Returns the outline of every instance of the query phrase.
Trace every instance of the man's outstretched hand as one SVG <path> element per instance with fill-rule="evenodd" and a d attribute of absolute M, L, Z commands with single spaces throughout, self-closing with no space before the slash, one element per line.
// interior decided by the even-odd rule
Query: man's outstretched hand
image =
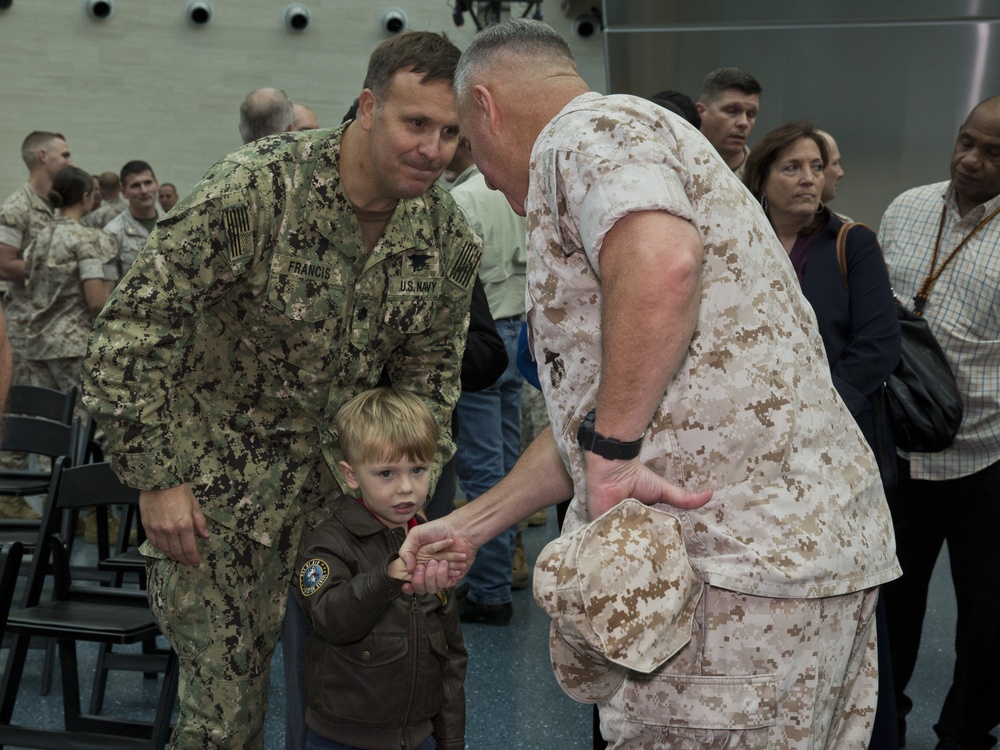
<path fill-rule="evenodd" d="M 405 593 L 434 593 L 440 590 L 453 587 L 468 570 L 477 550 L 464 535 L 456 531 L 453 519 L 448 517 L 418 525 L 410 529 L 399 553 L 411 575 L 410 582 L 402 587 Z"/>

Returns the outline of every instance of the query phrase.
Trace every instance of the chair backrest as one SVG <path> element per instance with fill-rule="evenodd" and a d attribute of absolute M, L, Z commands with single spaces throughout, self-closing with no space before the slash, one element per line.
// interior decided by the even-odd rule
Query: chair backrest
<path fill-rule="evenodd" d="M 23 554 L 23 545 L 19 542 L 9 542 L 0 549 L 0 640 L 3 634 L 13 599 L 16 581 Z"/>
<path fill-rule="evenodd" d="M 126 486 L 117 478 L 108 462 L 86 464 L 81 466 L 71 467 L 67 457 L 61 456 L 54 461 L 48 494 L 30 568 L 23 606 L 33 606 L 39 602 L 56 538 L 60 531 L 63 515 L 66 511 L 86 507 L 102 508 L 112 505 L 133 505 L 138 506 L 140 491 Z"/>
<path fill-rule="evenodd" d="M 10 386 L 6 413 L 30 416 L 41 417 L 66 424 L 70 424 L 72 420 L 77 394 L 76 386 L 70 386 L 65 392 L 40 386 L 16 384 Z"/>
<path fill-rule="evenodd" d="M 75 418 L 69 424 L 38 417 L 10 414 L 4 419 L 2 439 L 0 439 L 0 450 L 39 454 L 53 458 L 62 455 L 74 456 L 78 454 L 79 431 L 79 419 Z"/>

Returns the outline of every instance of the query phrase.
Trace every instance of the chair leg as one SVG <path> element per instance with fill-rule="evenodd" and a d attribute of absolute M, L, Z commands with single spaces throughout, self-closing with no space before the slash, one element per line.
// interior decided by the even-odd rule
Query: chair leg
<path fill-rule="evenodd" d="M 70 731 L 82 731 L 79 720 L 81 713 L 81 709 L 76 640 L 58 640 L 59 657 L 61 666 L 65 730 Z"/>
<path fill-rule="evenodd" d="M 137 668 L 132 661 L 126 665 L 121 663 L 121 659 L 116 659 L 116 653 L 113 648 L 113 644 L 101 644 L 97 655 L 89 712 L 93 715 L 99 715 L 103 710 L 103 704 L 106 693 L 107 682 L 110 670 L 127 669 L 135 672 Z M 156 638 L 141 641 L 142 655 L 156 661 L 161 661 L 165 651 L 157 646 Z M 160 676 L 159 665 L 153 664 L 153 671 L 142 672 L 145 679 L 154 680 Z"/>
<path fill-rule="evenodd" d="M 40 696 L 45 697 L 49 695 L 51 691 L 54 670 L 55 654 L 56 648 L 54 639 L 46 637 L 45 641 L 43 662 L 41 680 L 39 692 Z"/>
<path fill-rule="evenodd" d="M 171 647 L 168 656 L 168 660 L 153 725 L 150 741 L 150 750 L 162 750 L 168 742 L 171 732 L 171 720 L 177 697 L 179 674 L 179 663 L 177 655 Z"/>
<path fill-rule="evenodd" d="M 0 690 L 0 725 L 9 725 L 11 720 L 26 659 L 29 646 L 30 637 L 26 635 L 15 635 L 11 644 Z"/>
<path fill-rule="evenodd" d="M 106 657 L 112 648 L 111 644 L 102 643 L 99 647 L 95 668 L 95 672 L 90 705 L 90 714 L 97 715 L 102 713 L 108 674 L 107 676 L 108 669 L 106 665 Z"/>

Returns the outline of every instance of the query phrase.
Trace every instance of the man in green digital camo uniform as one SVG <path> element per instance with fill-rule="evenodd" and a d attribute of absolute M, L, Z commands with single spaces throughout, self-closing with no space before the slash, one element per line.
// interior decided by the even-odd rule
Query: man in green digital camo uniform
<path fill-rule="evenodd" d="M 472 288 L 482 248 L 446 193 L 433 185 L 451 159 L 459 135 L 451 79 L 460 52 L 442 35 L 414 31 L 386 41 L 372 54 L 356 120 L 340 128 L 263 137 L 221 161 L 159 224 L 98 321 L 85 366 L 86 404 L 108 433 L 116 471 L 131 485 L 142 489 L 141 510 L 146 530 L 150 601 L 159 623 L 181 658 L 180 715 L 171 740 L 172 747 L 261 748 L 270 659 L 282 619 L 291 572 L 302 532 L 325 518 L 347 490 L 336 466 L 341 459 L 332 420 L 343 401 L 387 378 L 394 387 L 418 393 L 431 408 L 442 434 L 438 460 L 451 457 L 450 415 L 457 396 Z"/>

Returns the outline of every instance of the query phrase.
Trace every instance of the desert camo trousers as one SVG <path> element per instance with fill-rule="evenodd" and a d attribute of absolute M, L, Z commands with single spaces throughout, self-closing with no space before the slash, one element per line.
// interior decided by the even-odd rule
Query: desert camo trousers
<path fill-rule="evenodd" d="M 874 617 L 878 588 L 822 599 L 776 599 L 735 593 L 706 585 L 694 622 L 692 640 L 665 665 L 649 676 L 631 671 L 622 687 L 600 707 L 602 734 L 614 750 L 662 750 L 739 748 L 743 750 L 866 750 L 873 725 L 877 695 L 877 653 Z"/>
<path fill-rule="evenodd" d="M 151 607 L 161 629 L 179 656 L 178 719 L 170 741 L 170 748 L 200 749 L 262 750 L 271 658 L 278 638 L 301 535 L 321 520 L 341 495 L 321 459 L 322 467 L 313 471 L 270 548 L 208 519 L 208 539 L 197 539 L 201 564 L 197 567 L 183 566 L 169 559 L 147 558 L 148 590 Z"/>

